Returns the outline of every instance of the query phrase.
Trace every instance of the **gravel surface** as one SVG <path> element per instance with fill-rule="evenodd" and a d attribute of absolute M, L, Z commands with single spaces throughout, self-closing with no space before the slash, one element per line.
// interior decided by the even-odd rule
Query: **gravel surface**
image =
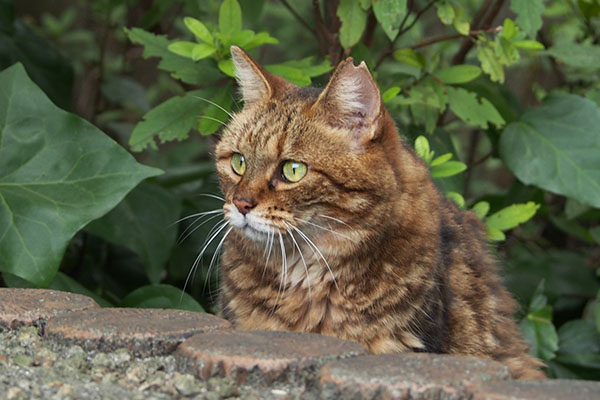
<path fill-rule="evenodd" d="M 197 379 L 192 375 L 178 370 L 174 356 L 165 356 L 136 359 L 125 349 L 119 349 L 113 352 L 105 353 L 95 351 L 87 352 L 78 346 L 68 346 L 55 344 L 40 337 L 36 327 L 25 327 L 18 330 L 0 332 L 0 397 L 8 399 L 161 399 L 204 399 L 209 400 L 242 398 L 243 399 L 280 399 L 315 398 L 302 387 L 281 384 L 268 387 L 253 388 L 245 385 L 238 385 L 229 378 L 212 378 L 206 381 Z"/>

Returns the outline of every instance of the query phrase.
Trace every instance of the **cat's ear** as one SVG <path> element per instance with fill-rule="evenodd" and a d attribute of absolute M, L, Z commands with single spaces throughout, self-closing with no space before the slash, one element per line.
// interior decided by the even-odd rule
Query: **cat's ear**
<path fill-rule="evenodd" d="M 259 101 L 270 99 L 274 94 L 276 87 L 279 83 L 275 77 L 269 73 L 238 46 L 231 46 L 230 50 L 234 66 L 235 76 L 241 91 L 242 96 L 246 105 Z"/>
<path fill-rule="evenodd" d="M 328 117 L 335 126 L 343 126 L 353 132 L 354 139 L 364 143 L 374 139 L 379 129 L 382 111 L 380 93 L 377 85 L 363 60 L 357 67 L 351 57 L 340 63 L 334 72 L 328 84 L 319 97 L 313 108 L 324 107 L 327 111 Z"/>

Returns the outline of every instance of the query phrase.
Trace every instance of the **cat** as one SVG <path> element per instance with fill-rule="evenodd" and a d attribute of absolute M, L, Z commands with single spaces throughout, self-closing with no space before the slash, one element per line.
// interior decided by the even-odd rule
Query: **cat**
<path fill-rule="evenodd" d="M 351 58 L 340 63 L 324 89 L 296 86 L 268 72 L 237 46 L 230 48 L 244 106 L 224 128 L 215 149 L 216 166 L 225 202 L 223 209 L 228 229 L 222 243 L 220 313 L 239 329 L 313 332 L 358 342 L 375 354 L 413 351 L 469 355 L 494 359 L 507 365 L 514 379 L 544 379 L 541 362 L 530 356 L 512 316 L 516 304 L 503 286 L 485 237 L 485 230 L 473 213 L 459 210 L 436 189 L 427 166 L 399 135 L 391 117 L 383 105 L 379 89 L 364 62 L 356 67 Z"/>

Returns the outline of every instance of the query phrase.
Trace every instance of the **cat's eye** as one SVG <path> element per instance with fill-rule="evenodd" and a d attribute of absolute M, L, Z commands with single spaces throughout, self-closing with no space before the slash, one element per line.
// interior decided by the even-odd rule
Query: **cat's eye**
<path fill-rule="evenodd" d="M 305 163 L 293 161 L 285 161 L 282 167 L 282 176 L 284 180 L 291 183 L 295 183 L 299 181 L 306 175 L 307 171 L 307 166 Z"/>
<path fill-rule="evenodd" d="M 245 173 L 246 169 L 246 162 L 244 156 L 238 153 L 234 153 L 231 158 L 231 165 L 232 169 L 236 174 L 241 176 Z"/>

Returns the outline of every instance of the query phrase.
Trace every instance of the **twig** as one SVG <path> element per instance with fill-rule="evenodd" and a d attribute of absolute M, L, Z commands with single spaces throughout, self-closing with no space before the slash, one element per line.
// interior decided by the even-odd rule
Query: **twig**
<path fill-rule="evenodd" d="M 496 27 L 487 29 L 479 30 L 472 30 L 468 32 L 468 35 L 456 34 L 448 35 L 444 35 L 410 46 L 411 49 L 416 49 L 437 43 L 443 41 L 466 37 L 468 39 L 472 37 L 487 33 L 497 33 L 502 29 L 501 25 Z"/>
<path fill-rule="evenodd" d="M 310 26 L 304 18 L 294 10 L 291 6 L 287 1 L 288 0 L 280 0 L 284 7 L 288 9 L 288 10 L 298 21 L 305 28 L 312 34 L 316 37 L 318 38 L 318 35 L 314 28 Z"/>
<path fill-rule="evenodd" d="M 486 29 L 490 26 L 504 2 L 504 0 L 497 0 L 493 8 L 483 23 L 481 25 L 481 21 L 487 12 L 491 4 L 491 0 L 487 0 L 474 18 L 472 26 L 476 29 Z M 461 46 L 459 50 L 453 58 L 452 63 L 454 65 L 463 64 L 468 53 L 474 47 L 474 42 L 467 38 Z"/>
<path fill-rule="evenodd" d="M 405 33 L 413 27 L 423 14 L 433 6 L 438 0 L 432 0 L 422 9 L 418 11 L 415 15 L 415 17 L 407 27 L 404 27 L 407 21 L 410 14 L 411 14 L 410 7 L 408 7 L 408 11 L 400 25 L 398 33 L 385 50 L 383 51 L 378 60 L 377 60 L 373 69 L 377 70 L 381 64 L 385 59 L 393 54 L 396 41 Z M 410 4 L 412 7 L 412 2 Z"/>

